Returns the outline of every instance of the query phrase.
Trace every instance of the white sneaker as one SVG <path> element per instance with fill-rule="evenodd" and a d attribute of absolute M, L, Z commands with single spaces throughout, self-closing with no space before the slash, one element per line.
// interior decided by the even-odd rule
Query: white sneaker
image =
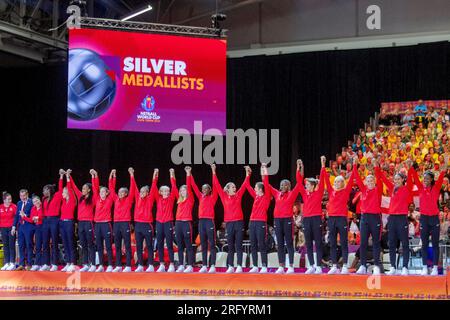
<path fill-rule="evenodd" d="M 66 271 L 71 273 L 71 272 L 75 271 L 75 265 L 74 264 L 70 264 Z"/>
<path fill-rule="evenodd" d="M 266 274 L 268 272 L 267 267 L 262 267 L 259 273 L 262 274 Z"/>
<path fill-rule="evenodd" d="M 14 263 L 10 263 L 9 267 L 5 270 L 10 271 L 12 271 L 16 270 L 16 265 Z"/>
<path fill-rule="evenodd" d="M 393 268 L 392 265 L 389 270 L 386 274 L 387 275 L 394 275 L 396 274 L 396 270 L 394 266 Z"/>
<path fill-rule="evenodd" d="M 111 271 L 115 273 L 118 272 L 122 272 L 122 267 L 118 266 L 116 267 Z"/>
<path fill-rule="evenodd" d="M 337 265 L 333 265 L 328 272 L 328 274 L 337 274 L 339 270 L 338 271 Z"/>
<path fill-rule="evenodd" d="M 365 275 L 367 272 L 367 268 L 365 266 L 361 265 L 356 272 L 356 274 L 358 274 Z"/>
<path fill-rule="evenodd" d="M 234 273 L 234 267 L 231 266 L 230 265 L 226 271 L 226 273 L 230 274 L 233 273 Z"/>
<path fill-rule="evenodd" d="M 315 268 L 314 266 L 310 266 L 306 271 L 305 274 L 311 274 L 315 273 Z"/>
<path fill-rule="evenodd" d="M 156 272 L 158 273 L 165 272 L 166 272 L 164 264 L 160 264 L 160 265 Z"/>
<path fill-rule="evenodd" d="M 50 267 L 48 265 L 44 264 L 39 270 L 40 271 L 46 271 L 50 270 Z"/>
<path fill-rule="evenodd" d="M 30 270 L 30 271 L 34 271 L 32 272 L 37 271 L 38 271 L 40 267 L 41 266 L 35 265 L 34 264 Z"/>
<path fill-rule="evenodd" d="M 284 267 L 282 267 L 280 266 L 275 273 L 278 274 L 284 274 Z"/>
<path fill-rule="evenodd" d="M 258 271 L 258 267 L 252 267 L 249 271 L 248 273 L 258 273 L 259 269 Z"/>
<path fill-rule="evenodd" d="M 236 269 L 235 273 L 242 273 L 243 271 L 242 266 L 238 266 Z"/>
<path fill-rule="evenodd" d="M 404 267 L 403 266 L 401 273 L 402 276 L 406 276 L 409 275 L 409 271 L 408 268 Z"/>
<path fill-rule="evenodd" d="M 169 266 L 168 270 L 166 271 L 170 273 L 171 273 L 175 272 L 175 268 L 173 264 L 171 263 Z"/>
<path fill-rule="evenodd" d="M 154 266 L 153 265 L 149 265 L 145 271 L 146 272 L 154 272 Z"/>
<path fill-rule="evenodd" d="M 130 266 L 126 266 L 123 270 L 124 273 L 128 273 L 132 271 L 131 267 Z"/>
<path fill-rule="evenodd" d="M 106 272 L 112 272 L 113 270 L 113 266 L 111 265 L 109 265 L 106 270 Z"/>
<path fill-rule="evenodd" d="M 427 266 L 423 266 L 422 270 L 420 274 L 420 275 L 425 276 L 429 275 L 428 274 L 428 268 Z"/>
<path fill-rule="evenodd" d="M 95 265 L 91 265 L 89 269 L 88 268 L 88 272 L 96 272 L 96 266 Z"/>
<path fill-rule="evenodd" d="M 438 266 L 433 266 L 432 270 L 430 274 L 432 276 L 437 276 L 438 274 Z"/>
<path fill-rule="evenodd" d="M 315 268 L 315 274 L 322 274 L 322 267 L 319 266 Z"/>
<path fill-rule="evenodd" d="M 89 270 L 89 266 L 88 265 L 84 265 L 80 270 L 80 272 L 87 272 Z"/>
<path fill-rule="evenodd" d="M 208 271 L 206 266 L 202 266 L 202 268 L 197 272 L 202 273 L 207 273 L 207 271 Z"/>
<path fill-rule="evenodd" d="M 181 265 L 177 268 L 176 273 L 180 273 L 184 272 L 184 268 L 185 269 L 183 265 Z"/>
<path fill-rule="evenodd" d="M 381 271 L 379 266 L 374 266 L 373 271 L 373 275 L 377 275 L 377 276 L 381 274 Z"/>
<path fill-rule="evenodd" d="M 99 272 L 104 272 L 104 268 L 103 265 L 99 265 L 97 269 L 94 271 L 98 273 Z"/>
<path fill-rule="evenodd" d="M 68 262 L 64 267 L 65 268 L 61 269 L 61 272 L 66 272 L 69 267 L 69 266 Z"/>
<path fill-rule="evenodd" d="M 143 272 L 144 270 L 143 266 L 139 265 L 136 269 L 135 272 L 140 273 L 138 272 Z"/>
<path fill-rule="evenodd" d="M 214 265 L 212 265 L 209 269 L 208 273 L 212 274 L 216 273 L 216 269 Z"/>
<path fill-rule="evenodd" d="M 294 268 L 291 266 L 287 268 L 286 274 L 294 274 L 295 272 Z"/>
<path fill-rule="evenodd" d="M 186 267 L 188 268 L 185 268 L 184 273 L 192 273 L 193 271 L 193 267 L 189 265 L 189 266 Z"/>
<path fill-rule="evenodd" d="M 56 265 L 52 265 L 49 271 L 52 272 L 54 272 L 58 270 L 58 266 Z"/>
<path fill-rule="evenodd" d="M 348 265 L 343 265 L 343 266 L 340 273 L 346 275 L 346 274 L 350 274 L 349 270 L 347 266 Z"/>
<path fill-rule="evenodd" d="M 0 271 L 5 271 L 10 265 L 10 263 L 5 263 L 7 264 L 4 264 L 2 268 L 1 267 Z"/>

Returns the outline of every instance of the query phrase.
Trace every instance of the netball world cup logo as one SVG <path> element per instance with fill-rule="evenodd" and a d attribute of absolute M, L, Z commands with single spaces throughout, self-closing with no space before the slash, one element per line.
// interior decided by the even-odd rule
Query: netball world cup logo
<path fill-rule="evenodd" d="M 137 116 L 136 122 L 151 122 L 156 123 L 160 122 L 161 117 L 155 112 L 156 102 L 155 98 L 154 97 L 150 95 L 146 95 L 142 101 L 141 104 L 141 108 L 145 111 L 141 111 Z"/>

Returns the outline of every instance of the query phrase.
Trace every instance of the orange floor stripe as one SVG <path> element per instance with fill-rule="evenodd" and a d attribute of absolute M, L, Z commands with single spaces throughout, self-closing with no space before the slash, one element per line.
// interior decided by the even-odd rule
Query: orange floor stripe
<path fill-rule="evenodd" d="M 369 278 L 369 276 L 351 275 L 313 275 L 297 274 L 293 275 L 257 274 L 203 274 L 113 273 L 63 273 L 15 271 L 11 272 L 0 272 L 0 291 L 8 292 L 44 294 L 58 293 L 65 294 L 125 294 L 218 296 L 293 297 L 347 299 L 355 298 L 382 299 L 449 299 L 447 287 L 450 275 L 430 277 L 412 276 L 381 276 L 377 278 Z"/>

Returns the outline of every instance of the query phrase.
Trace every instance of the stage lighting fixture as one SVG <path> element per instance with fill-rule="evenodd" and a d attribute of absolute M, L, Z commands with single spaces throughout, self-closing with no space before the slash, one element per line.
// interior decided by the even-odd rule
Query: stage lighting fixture
<path fill-rule="evenodd" d="M 150 5 L 147 6 L 147 7 L 132 14 L 120 20 L 122 21 L 126 21 L 137 16 L 146 12 L 152 10 L 152 6 Z"/>
<path fill-rule="evenodd" d="M 218 22 L 225 21 L 227 17 L 225 14 L 219 13 L 221 14 L 215 14 L 211 16 L 211 27 L 215 29 L 220 29 L 220 23 Z"/>

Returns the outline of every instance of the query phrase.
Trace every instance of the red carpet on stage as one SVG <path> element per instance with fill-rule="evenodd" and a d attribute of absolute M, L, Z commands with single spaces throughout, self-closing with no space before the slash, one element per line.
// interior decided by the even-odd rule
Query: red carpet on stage
<path fill-rule="evenodd" d="M 79 273 L 11 271 L 13 272 L 0 272 L 0 292 L 28 293 L 39 294 L 125 294 L 167 295 L 224 296 L 281 297 L 349 299 L 449 299 L 448 287 L 449 275 L 424 277 L 420 276 L 381 276 L 375 279 L 368 276 L 352 275 L 315 275 L 295 274 L 291 275 L 259 274 L 217 274 L 135 273 Z"/>

